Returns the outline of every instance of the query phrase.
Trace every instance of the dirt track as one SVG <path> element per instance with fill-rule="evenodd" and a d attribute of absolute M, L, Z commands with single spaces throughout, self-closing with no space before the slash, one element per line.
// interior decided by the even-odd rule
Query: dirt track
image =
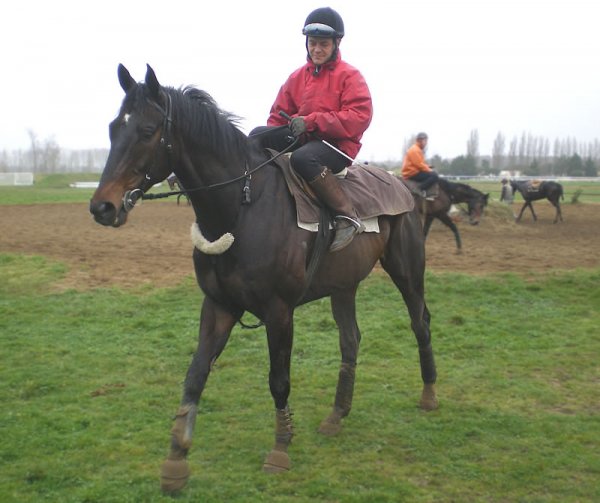
<path fill-rule="evenodd" d="M 146 203 L 136 208 L 126 225 L 118 229 L 106 228 L 94 223 L 85 204 L 71 204 L 0 206 L 0 252 L 7 252 L 42 255 L 65 262 L 71 270 L 63 286 L 83 289 L 110 284 L 133 286 L 148 283 L 158 285 L 174 285 L 193 272 L 189 229 L 194 218 L 191 208 L 185 205 L 177 206 L 174 201 Z M 455 254 L 454 238 L 450 230 L 437 223 L 433 226 L 427 241 L 427 268 L 434 271 L 452 271 L 479 274 L 507 271 L 522 273 L 564 269 L 600 267 L 600 205 L 567 205 L 563 207 L 565 223 L 553 225 L 554 210 L 547 201 L 535 204 L 539 220 L 535 224 L 527 212 L 521 224 L 486 216 L 479 226 L 472 227 L 465 221 L 458 224 L 463 241 L 463 254 Z M 520 203 L 515 203 L 514 210 L 520 209 Z"/>

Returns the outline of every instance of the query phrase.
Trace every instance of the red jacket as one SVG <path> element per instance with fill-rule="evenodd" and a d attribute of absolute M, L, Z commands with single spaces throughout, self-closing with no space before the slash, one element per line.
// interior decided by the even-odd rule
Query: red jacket
<path fill-rule="evenodd" d="M 358 70 L 342 60 L 338 49 L 337 59 L 321 66 L 320 71 L 315 75 L 315 65 L 309 60 L 305 65 L 293 72 L 282 86 L 271 109 L 267 125 L 274 126 L 287 124 L 287 120 L 278 113 L 282 110 L 292 117 L 304 116 L 308 133 L 313 133 L 319 138 L 330 142 L 349 156 L 355 158 L 361 147 L 360 139 L 371 122 L 372 114 L 372 105 L 371 96 L 365 80 Z"/>

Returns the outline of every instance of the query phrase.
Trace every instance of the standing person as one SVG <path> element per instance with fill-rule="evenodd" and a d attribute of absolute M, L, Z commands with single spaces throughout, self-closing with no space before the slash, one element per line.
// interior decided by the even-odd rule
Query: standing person
<path fill-rule="evenodd" d="M 249 135 L 257 137 L 263 147 L 268 147 L 280 151 L 290 146 L 290 136 L 299 140 L 290 158 L 291 166 L 301 177 L 307 181 L 318 197 L 334 214 L 335 237 L 329 251 L 338 251 L 349 245 L 355 235 L 363 231 L 364 227 L 350 201 L 341 187 L 335 175 L 351 164 L 361 148 L 360 139 L 372 120 L 372 100 L 367 84 L 360 72 L 341 58 L 339 47 L 345 33 L 343 20 L 335 10 L 327 7 L 314 10 L 307 16 L 302 32 L 306 38 L 307 62 L 292 73 L 281 87 L 270 112 L 266 127 L 255 128 Z M 320 140 L 325 140 L 346 155 L 337 152 Z M 288 124 L 288 119 L 281 112 L 292 118 Z"/>
<path fill-rule="evenodd" d="M 514 193 L 512 187 L 508 182 L 508 179 L 505 178 L 501 180 L 502 186 L 501 192 L 500 201 L 510 205 L 513 203 L 514 197 Z"/>
<path fill-rule="evenodd" d="M 428 142 L 428 134 L 421 132 L 417 134 L 415 143 L 407 150 L 403 163 L 401 173 L 403 178 L 412 180 L 418 182 L 422 193 L 422 197 L 426 197 L 427 189 L 433 185 L 438 181 L 438 175 L 425 161 L 424 151 Z"/>

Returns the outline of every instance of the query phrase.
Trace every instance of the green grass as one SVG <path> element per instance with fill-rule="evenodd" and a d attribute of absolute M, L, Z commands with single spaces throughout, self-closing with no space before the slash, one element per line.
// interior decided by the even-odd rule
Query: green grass
<path fill-rule="evenodd" d="M 87 188 L 72 188 L 69 184 L 79 181 L 93 181 L 97 182 L 100 178 L 100 174 L 94 173 L 75 173 L 73 174 L 66 174 L 36 175 L 34 179 L 34 185 L 30 186 L 0 186 L 0 206 L 4 204 L 10 205 L 21 204 L 74 203 L 72 202 L 88 203 L 95 189 Z M 167 184 L 163 183 L 161 187 L 156 187 L 153 191 L 158 192 L 168 190 Z"/>
<path fill-rule="evenodd" d="M 34 179 L 34 185 L 30 186 L 0 186 L 0 205 L 5 204 L 29 204 L 52 203 L 79 202 L 88 202 L 93 192 L 93 189 L 77 189 L 69 187 L 70 183 L 77 181 L 99 181 L 99 174 L 87 173 L 77 173 L 75 174 L 68 174 L 36 175 Z"/>
<path fill-rule="evenodd" d="M 101 175 L 94 173 L 77 173 L 69 174 L 36 175 L 33 186 L 16 187 L 0 186 L 0 204 L 31 204 L 42 203 L 89 202 L 94 190 L 68 187 L 72 183 L 78 181 L 98 181 Z M 590 182 L 567 181 L 562 183 L 564 188 L 565 204 L 570 203 L 572 195 L 578 190 L 582 191 L 578 202 L 600 203 L 600 183 Z M 501 184 L 496 181 L 466 181 L 472 186 L 486 193 L 490 193 L 493 199 L 500 200 Z M 152 190 L 158 192 L 167 190 L 167 186 L 164 182 L 162 186 Z M 520 196 L 516 195 L 519 201 Z"/>
<path fill-rule="evenodd" d="M 190 460 L 193 475 L 186 489 L 175 499 L 159 493 L 158 469 L 167 452 L 172 415 L 178 406 L 184 374 L 195 347 L 200 295 L 191 277 L 176 288 L 126 291 L 114 289 L 56 291 L 55 286 L 67 272 L 64 265 L 40 258 L 0 254 L 0 502 L 294 501 L 395 502 L 472 501 L 591 502 L 600 500 L 600 397 L 598 368 L 600 312 L 600 270 L 551 273 L 528 280 L 511 274 L 475 278 L 457 274 L 428 274 L 427 286 L 438 372 L 439 410 L 427 414 L 416 407 L 421 389 L 416 346 L 403 303 L 391 283 L 378 274 L 371 275 L 359 289 L 358 316 L 363 335 L 353 409 L 338 438 L 322 438 L 315 430 L 332 403 L 339 361 L 337 335 L 326 299 L 296 310 L 291 402 L 297 434 L 291 447 L 292 472 L 276 476 L 262 474 L 261 464 L 272 444 L 274 413 L 268 386 L 268 359 L 264 329 L 248 331 L 236 327 L 210 378 L 202 398 Z"/>

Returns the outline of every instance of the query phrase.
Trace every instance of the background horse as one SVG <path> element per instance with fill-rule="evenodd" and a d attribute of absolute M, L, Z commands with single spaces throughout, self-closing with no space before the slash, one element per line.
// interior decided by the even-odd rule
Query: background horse
<path fill-rule="evenodd" d="M 439 178 L 438 183 L 438 195 L 432 200 L 424 199 L 421 195 L 420 191 L 412 191 L 419 212 L 424 216 L 423 231 L 426 238 L 433 221 L 436 218 L 452 230 L 456 240 L 457 253 L 461 253 L 462 247 L 461 238 L 457 226 L 451 218 L 449 214 L 450 209 L 453 204 L 462 203 L 467 203 L 467 210 L 469 217 L 469 221 L 471 225 L 477 225 L 482 217 L 484 209 L 488 202 L 489 194 L 485 194 L 467 184 L 451 182 L 443 178 Z"/>
<path fill-rule="evenodd" d="M 510 183 L 514 194 L 517 190 L 521 195 L 525 202 L 521 209 L 515 221 L 519 222 L 526 207 L 530 208 L 534 221 L 538 221 L 531 202 L 537 200 L 547 198 L 556 209 L 556 215 L 553 223 L 557 223 L 559 219 L 563 221 L 560 203 L 560 198 L 564 199 L 562 184 L 552 181 L 543 181 L 536 185 L 530 180 L 519 181 L 511 180 Z"/>
<path fill-rule="evenodd" d="M 246 310 L 252 313 L 265 324 L 270 358 L 269 384 L 275 407 L 275 443 L 262 468 L 270 473 L 290 469 L 288 449 L 293 433 L 291 416 L 288 404 L 294 311 L 297 306 L 324 297 L 330 297 L 333 316 L 339 330 L 341 362 L 333 408 L 318 430 L 325 435 L 336 434 L 351 408 L 359 343 L 361 336 L 356 320 L 355 296 L 359 284 L 379 261 L 400 291 L 406 305 L 417 342 L 423 384 L 420 406 L 428 411 L 437 407 L 435 390 L 436 372 L 430 334 L 430 316 L 424 297 L 424 239 L 417 210 L 379 218 L 380 233 L 362 233 L 346 248 L 336 253 L 325 253 L 310 283 L 307 274 L 307 266 L 316 243 L 315 234 L 297 227 L 295 205 L 282 174 L 266 152 L 253 145 L 237 127 L 232 116 L 221 110 L 207 93 L 190 87 L 178 90 L 160 85 L 153 70 L 148 66 L 144 83 L 136 83 L 124 67 L 119 65 L 118 74 L 125 96 L 118 115 L 110 125 L 111 148 L 99 185 L 90 202 L 90 210 L 98 224 L 117 227 L 124 224 L 136 201 L 157 181 L 164 180 L 173 170 L 188 192 L 197 219 L 192 228 L 195 245 L 193 258 L 197 281 L 204 293 L 200 322 L 198 345 L 185 379 L 182 399 L 173 425 L 170 452 L 161 469 L 162 490 L 175 492 L 184 486 L 190 474 L 186 459 L 191 444 L 198 404 L 213 363 L 224 349 L 233 327 Z"/>

